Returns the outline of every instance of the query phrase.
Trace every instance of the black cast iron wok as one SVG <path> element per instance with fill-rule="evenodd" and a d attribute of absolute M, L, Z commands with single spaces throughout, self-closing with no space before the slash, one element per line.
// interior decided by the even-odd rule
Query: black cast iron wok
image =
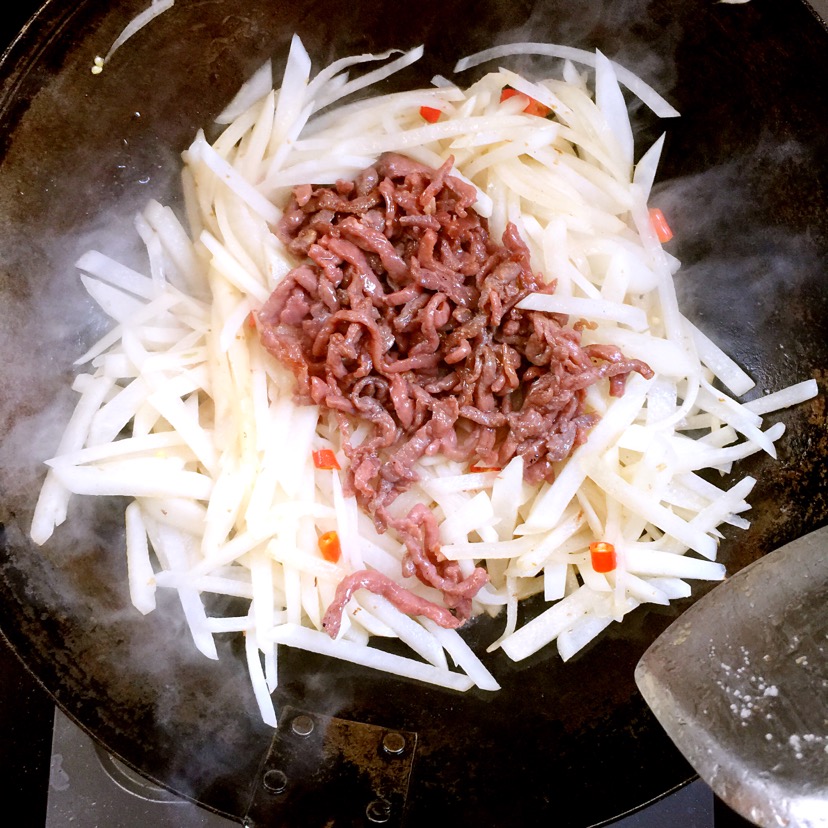
<path fill-rule="evenodd" d="M 661 126 L 639 111 L 638 134 L 644 147 L 666 127 L 668 136 L 657 200 L 668 212 L 677 237 L 670 249 L 686 263 L 678 285 L 687 313 L 754 375 L 758 393 L 813 376 L 820 382 L 821 397 L 781 416 L 788 426 L 778 463 L 759 456 L 736 469 L 758 477 L 749 531 L 726 531 L 720 556 L 732 572 L 826 519 L 824 371 L 828 361 L 826 265 L 828 258 L 827 31 L 808 7 L 792 0 L 759 0 L 735 6 L 704 0 L 604 2 L 423 2 L 410 4 L 181 0 L 121 49 L 99 77 L 88 70 L 147 0 L 100 3 L 51 0 L 23 33 L 0 68 L 0 352 L 3 380 L 0 404 L 0 629 L 61 707 L 116 755 L 161 783 L 237 820 L 244 817 L 273 734 L 260 723 L 235 643 L 224 642 L 218 665 L 193 653 L 173 603 L 144 619 L 131 608 L 126 591 L 120 501 L 78 502 L 69 520 L 42 550 L 26 537 L 45 458 L 52 453 L 70 402 L 71 362 L 101 330 L 70 265 L 91 244 L 128 259 L 135 253 L 129 221 L 135 210 L 151 197 L 180 207 L 176 175 L 180 154 L 200 126 L 209 126 L 240 84 L 268 55 L 282 61 L 292 32 L 299 32 L 318 66 L 350 53 L 425 43 L 425 59 L 393 80 L 398 88 L 424 83 L 436 72 L 448 74 L 458 56 L 498 42 L 531 38 L 599 48 L 638 71 L 668 96 L 685 117 Z M 686 604 L 663 611 L 639 611 L 568 665 L 549 651 L 517 666 L 498 653 L 486 659 L 504 686 L 499 694 L 444 692 L 300 653 L 284 653 L 278 704 L 418 734 L 406 805 L 406 825 L 549 825 L 590 826 L 616 817 L 686 782 L 693 774 L 662 732 L 634 687 L 633 668 L 644 649 Z M 500 621 L 472 625 L 467 639 L 481 651 L 499 633 Z M 351 814 L 353 791 L 336 780 L 324 798 Z"/>

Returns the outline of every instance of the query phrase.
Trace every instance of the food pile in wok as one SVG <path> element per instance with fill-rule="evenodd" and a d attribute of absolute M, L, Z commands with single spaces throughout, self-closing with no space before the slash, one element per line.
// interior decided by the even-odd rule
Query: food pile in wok
<path fill-rule="evenodd" d="M 496 679 L 461 635 L 481 612 L 503 618 L 503 632 L 491 645 L 519 661 L 554 641 L 565 660 L 639 605 L 689 596 L 691 579 L 723 579 L 724 567 L 715 560 L 721 524 L 745 527 L 752 477 L 728 487 L 712 483 L 704 470 L 730 471 L 733 463 L 759 450 L 772 454 L 785 426 L 762 427 L 762 415 L 814 396 L 812 380 L 744 404 L 736 400 L 754 385 L 740 368 L 680 312 L 672 280 L 680 264 L 664 247 L 672 232 L 663 214 L 648 205 L 664 138 L 637 157 L 624 89 L 664 118 L 679 114 L 648 85 L 601 54 L 546 44 L 512 44 L 463 59 L 455 69 L 535 53 L 560 60 L 560 76 L 532 80 L 500 66 L 466 88 L 441 76 L 428 88 L 354 98 L 419 58 L 423 50 L 344 58 L 312 75 L 310 57 L 295 37 L 281 82 L 274 90 L 269 62 L 249 81 L 219 119 L 226 127 L 212 144 L 200 132 L 184 155 L 185 217 L 152 200 L 135 221 L 148 253 L 147 273 L 136 272 L 94 249 L 77 261 L 85 287 L 116 325 L 77 360 L 79 400 L 44 481 L 31 536 L 44 544 L 67 515 L 72 495 L 128 495 L 125 523 L 131 597 L 141 613 L 153 611 L 157 589 L 176 589 L 197 648 L 216 659 L 215 635 L 244 633 L 248 667 L 263 719 L 274 725 L 279 645 L 298 647 L 458 690 L 499 688 Z M 249 601 L 246 615 L 215 617 L 202 597 L 213 592 Z M 549 608 L 520 625 L 519 602 L 541 593 Z M 375 637 L 397 638 L 411 649 L 407 657 L 369 645 Z M 368 62 L 383 65 L 352 78 L 350 73 Z"/>

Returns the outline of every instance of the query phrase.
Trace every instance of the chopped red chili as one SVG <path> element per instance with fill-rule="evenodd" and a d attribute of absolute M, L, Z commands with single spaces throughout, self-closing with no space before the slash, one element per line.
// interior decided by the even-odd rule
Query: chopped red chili
<path fill-rule="evenodd" d="M 502 89 L 500 100 L 501 103 L 516 95 L 520 95 L 528 101 L 522 112 L 544 118 L 546 118 L 553 112 L 550 108 L 536 100 L 519 92 L 519 91 L 507 86 Z"/>
<path fill-rule="evenodd" d="M 341 556 L 341 547 L 338 533 L 334 530 L 325 533 L 318 538 L 318 547 L 323 558 L 328 561 L 334 563 L 338 562 Z"/>
<path fill-rule="evenodd" d="M 653 228 L 659 241 L 663 243 L 668 241 L 673 238 L 673 233 L 662 211 L 657 208 L 650 208 L 649 213 L 650 221 Z"/>
<path fill-rule="evenodd" d="M 431 107 L 421 106 L 419 112 L 422 118 L 428 122 L 433 123 L 437 122 L 441 114 L 441 110 Z"/>
<path fill-rule="evenodd" d="M 316 468 L 324 470 L 337 470 L 341 469 L 334 452 L 330 449 L 313 450 L 313 461 Z"/>
<path fill-rule="evenodd" d="M 615 548 L 612 543 L 600 541 L 597 541 L 590 544 L 591 563 L 594 570 L 599 573 L 607 573 L 615 570 L 617 563 L 617 557 Z"/>

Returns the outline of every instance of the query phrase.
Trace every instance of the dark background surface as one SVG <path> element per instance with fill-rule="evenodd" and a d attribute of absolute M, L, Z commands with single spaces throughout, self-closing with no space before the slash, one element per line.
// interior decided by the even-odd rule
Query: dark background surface
<path fill-rule="evenodd" d="M 0 639 L 0 793 L 9 813 L 16 811 L 15 822 L 21 828 L 42 828 L 45 821 L 54 708 L 51 698 L 35 681 L 8 647 L 4 639 Z"/>
<path fill-rule="evenodd" d="M 50 761 L 54 705 L 48 694 L 34 679 L 9 648 L 5 639 L 0 635 L 0 797 L 6 804 L 7 812 L 16 812 L 15 821 L 21 828 L 42 828 L 45 822 Z M 15 3 L 5 3 L 0 14 L 0 48 L 5 49 L 41 3 L 34 0 L 15 0 Z"/>

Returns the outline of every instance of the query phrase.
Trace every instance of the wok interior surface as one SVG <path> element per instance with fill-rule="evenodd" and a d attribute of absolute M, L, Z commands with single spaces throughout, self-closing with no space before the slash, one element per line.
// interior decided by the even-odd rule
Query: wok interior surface
<path fill-rule="evenodd" d="M 99 76 L 88 70 L 146 1 L 47 3 L 13 48 L 2 66 L 0 193 L 3 397 L 0 414 L 0 628 L 35 675 L 69 714 L 115 754 L 150 777 L 224 814 L 241 820 L 273 733 L 259 721 L 238 641 L 221 640 L 218 664 L 199 656 L 189 642 L 174 597 L 162 598 L 158 611 L 144 618 L 128 602 L 122 526 L 123 501 L 75 499 L 69 519 L 42 550 L 26 534 L 44 469 L 72 403 L 72 361 L 104 330 L 71 265 L 90 245 L 142 267 L 130 222 L 149 197 L 181 208 L 177 179 L 181 155 L 201 126 L 207 130 L 241 83 L 270 55 L 278 74 L 293 32 L 300 33 L 317 69 L 344 55 L 425 44 L 424 60 L 393 78 L 393 89 L 426 84 L 436 72 L 449 76 L 457 57 L 497 43 L 526 39 L 597 48 L 640 73 L 678 108 L 684 117 L 661 124 L 637 110 L 638 152 L 666 129 L 667 141 L 655 203 L 664 208 L 677 235 L 669 249 L 685 263 L 676 281 L 685 312 L 752 374 L 760 394 L 812 376 L 820 383 L 820 397 L 780 416 L 788 427 L 778 461 L 755 456 L 734 471 L 757 477 L 749 531 L 725 529 L 720 556 L 731 573 L 782 543 L 826 522 L 824 373 L 827 362 L 825 265 L 828 258 L 826 30 L 805 4 L 783 0 L 727 5 L 710 0 L 573 4 L 561 2 L 424 2 L 386 9 L 373 2 L 275 4 L 266 0 L 180 0 L 120 49 Z M 672 607 L 639 610 L 566 665 L 550 647 L 520 665 L 484 648 L 500 634 L 502 619 L 476 621 L 466 635 L 504 686 L 500 692 L 455 694 L 283 648 L 276 702 L 339 717 L 418 733 L 406 824 L 542 825 L 575 809 L 577 826 L 596 825 L 638 807 L 689 780 L 693 774 L 649 712 L 634 686 L 633 669 L 642 652 L 688 603 Z M 529 61 L 519 67 L 530 73 L 546 64 Z M 470 83 L 485 67 L 460 77 Z"/>

